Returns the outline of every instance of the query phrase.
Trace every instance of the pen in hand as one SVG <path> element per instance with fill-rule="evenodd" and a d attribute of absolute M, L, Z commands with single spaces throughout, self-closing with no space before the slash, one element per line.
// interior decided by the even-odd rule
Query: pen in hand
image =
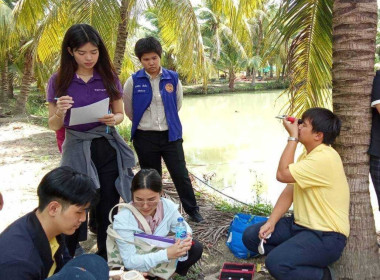
<path fill-rule="evenodd" d="M 106 129 L 106 133 L 109 134 L 110 132 L 110 128 L 107 124 Z M 108 109 L 108 114 L 112 113 L 111 112 L 111 109 Z"/>

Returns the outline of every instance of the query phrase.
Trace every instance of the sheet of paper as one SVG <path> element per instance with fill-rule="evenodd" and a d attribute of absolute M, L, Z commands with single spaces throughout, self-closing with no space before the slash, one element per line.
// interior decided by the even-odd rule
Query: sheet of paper
<path fill-rule="evenodd" d="M 98 119 L 102 117 L 107 114 L 108 114 L 109 104 L 109 98 L 107 98 L 102 100 L 86 106 L 76 108 L 72 108 L 71 111 L 69 125 L 70 126 L 89 123 L 98 122 Z"/>

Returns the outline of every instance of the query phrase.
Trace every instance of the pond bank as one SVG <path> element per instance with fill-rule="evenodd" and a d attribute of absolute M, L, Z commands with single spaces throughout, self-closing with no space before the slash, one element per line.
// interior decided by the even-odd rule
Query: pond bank
<path fill-rule="evenodd" d="M 276 80 L 269 80 L 265 81 L 257 81 L 255 85 L 252 85 L 250 81 L 236 81 L 234 90 L 232 92 L 228 86 L 228 82 L 217 82 L 209 83 L 207 89 L 207 94 L 231 93 L 249 91 L 260 91 L 278 89 L 283 89 L 287 88 L 288 84 L 286 81 Z M 183 85 L 183 89 L 184 95 L 204 95 L 203 87 L 200 83 L 196 85 Z"/>

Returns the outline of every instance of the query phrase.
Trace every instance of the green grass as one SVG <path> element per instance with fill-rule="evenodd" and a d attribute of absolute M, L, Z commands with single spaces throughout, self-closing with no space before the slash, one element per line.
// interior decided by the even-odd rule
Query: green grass
<path fill-rule="evenodd" d="M 131 128 L 132 124 L 130 120 L 125 115 L 125 117 L 122 123 L 117 126 L 117 129 L 119 133 L 129 146 L 132 147 L 132 144 L 130 140 L 131 136 Z"/>
<path fill-rule="evenodd" d="M 241 204 L 236 203 L 232 204 L 227 202 L 228 201 L 220 200 L 215 204 L 215 208 L 218 210 L 225 212 L 236 213 L 248 213 L 252 215 L 266 216 L 270 215 L 273 209 L 273 205 L 266 203 L 261 203 L 253 204 L 248 206 Z"/>
<path fill-rule="evenodd" d="M 45 101 L 45 97 L 42 93 L 35 90 L 31 91 L 28 97 L 28 100 L 26 104 L 26 111 L 28 115 L 32 115 L 38 118 L 33 120 L 39 124 L 45 127 L 48 127 L 48 105 Z"/>
<path fill-rule="evenodd" d="M 269 80 L 271 81 L 256 83 L 255 86 L 252 86 L 251 83 L 243 82 L 235 82 L 234 92 L 251 91 L 257 91 L 277 89 L 286 89 L 289 83 L 286 81 Z M 228 82 L 221 83 L 219 82 L 213 82 L 208 85 L 207 94 L 228 93 L 232 93 L 228 86 Z M 183 87 L 184 95 L 196 95 L 203 94 L 203 89 L 202 85 L 188 85 Z"/>

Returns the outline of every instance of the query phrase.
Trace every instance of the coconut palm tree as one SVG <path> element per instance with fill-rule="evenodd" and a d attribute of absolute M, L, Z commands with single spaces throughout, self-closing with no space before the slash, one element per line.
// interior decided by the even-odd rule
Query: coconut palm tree
<path fill-rule="evenodd" d="M 335 148 L 341 155 L 350 187 L 351 197 L 350 217 L 351 233 L 345 251 L 338 265 L 340 279 L 380 279 L 380 261 L 375 231 L 374 219 L 370 200 L 368 175 L 369 171 L 369 159 L 367 152 L 370 139 L 371 122 L 370 105 L 370 98 L 374 73 L 374 66 L 377 17 L 377 0 L 357 0 L 354 4 L 339 0 L 335 0 L 333 11 L 333 61 L 332 74 L 333 88 L 332 92 L 334 112 L 342 119 L 342 129 Z"/>
<path fill-rule="evenodd" d="M 370 96 L 373 78 L 377 16 L 377 9 L 376 0 L 360 0 L 353 2 L 338 0 L 319 1 L 287 0 L 280 9 L 283 13 L 278 16 L 277 24 L 282 24 L 283 40 L 293 40 L 289 61 L 291 79 L 289 112 L 301 112 L 309 107 L 316 106 L 329 106 L 329 99 L 328 88 L 332 85 L 332 98 L 334 112 L 343 120 L 341 135 L 337 140 L 336 149 L 341 155 L 350 187 L 351 197 L 350 217 L 351 231 L 347 246 L 340 261 L 335 266 L 338 270 L 340 279 L 380 279 L 380 263 L 372 209 L 370 201 L 368 176 L 369 172 L 369 159 L 367 153 L 369 141 L 371 121 L 370 112 Z M 332 66 L 332 83 L 328 80 Z"/>
<path fill-rule="evenodd" d="M 11 84 L 10 86 L 10 81 L 13 77 L 9 70 L 10 59 L 11 51 L 11 47 L 15 37 L 13 35 L 14 23 L 12 15 L 12 3 L 7 2 L 0 0 L 0 70 L 1 74 L 0 77 L 1 81 L 0 90 L 1 94 L 0 97 L 0 101 L 4 101 L 8 98 L 13 98 L 13 92 Z"/>

